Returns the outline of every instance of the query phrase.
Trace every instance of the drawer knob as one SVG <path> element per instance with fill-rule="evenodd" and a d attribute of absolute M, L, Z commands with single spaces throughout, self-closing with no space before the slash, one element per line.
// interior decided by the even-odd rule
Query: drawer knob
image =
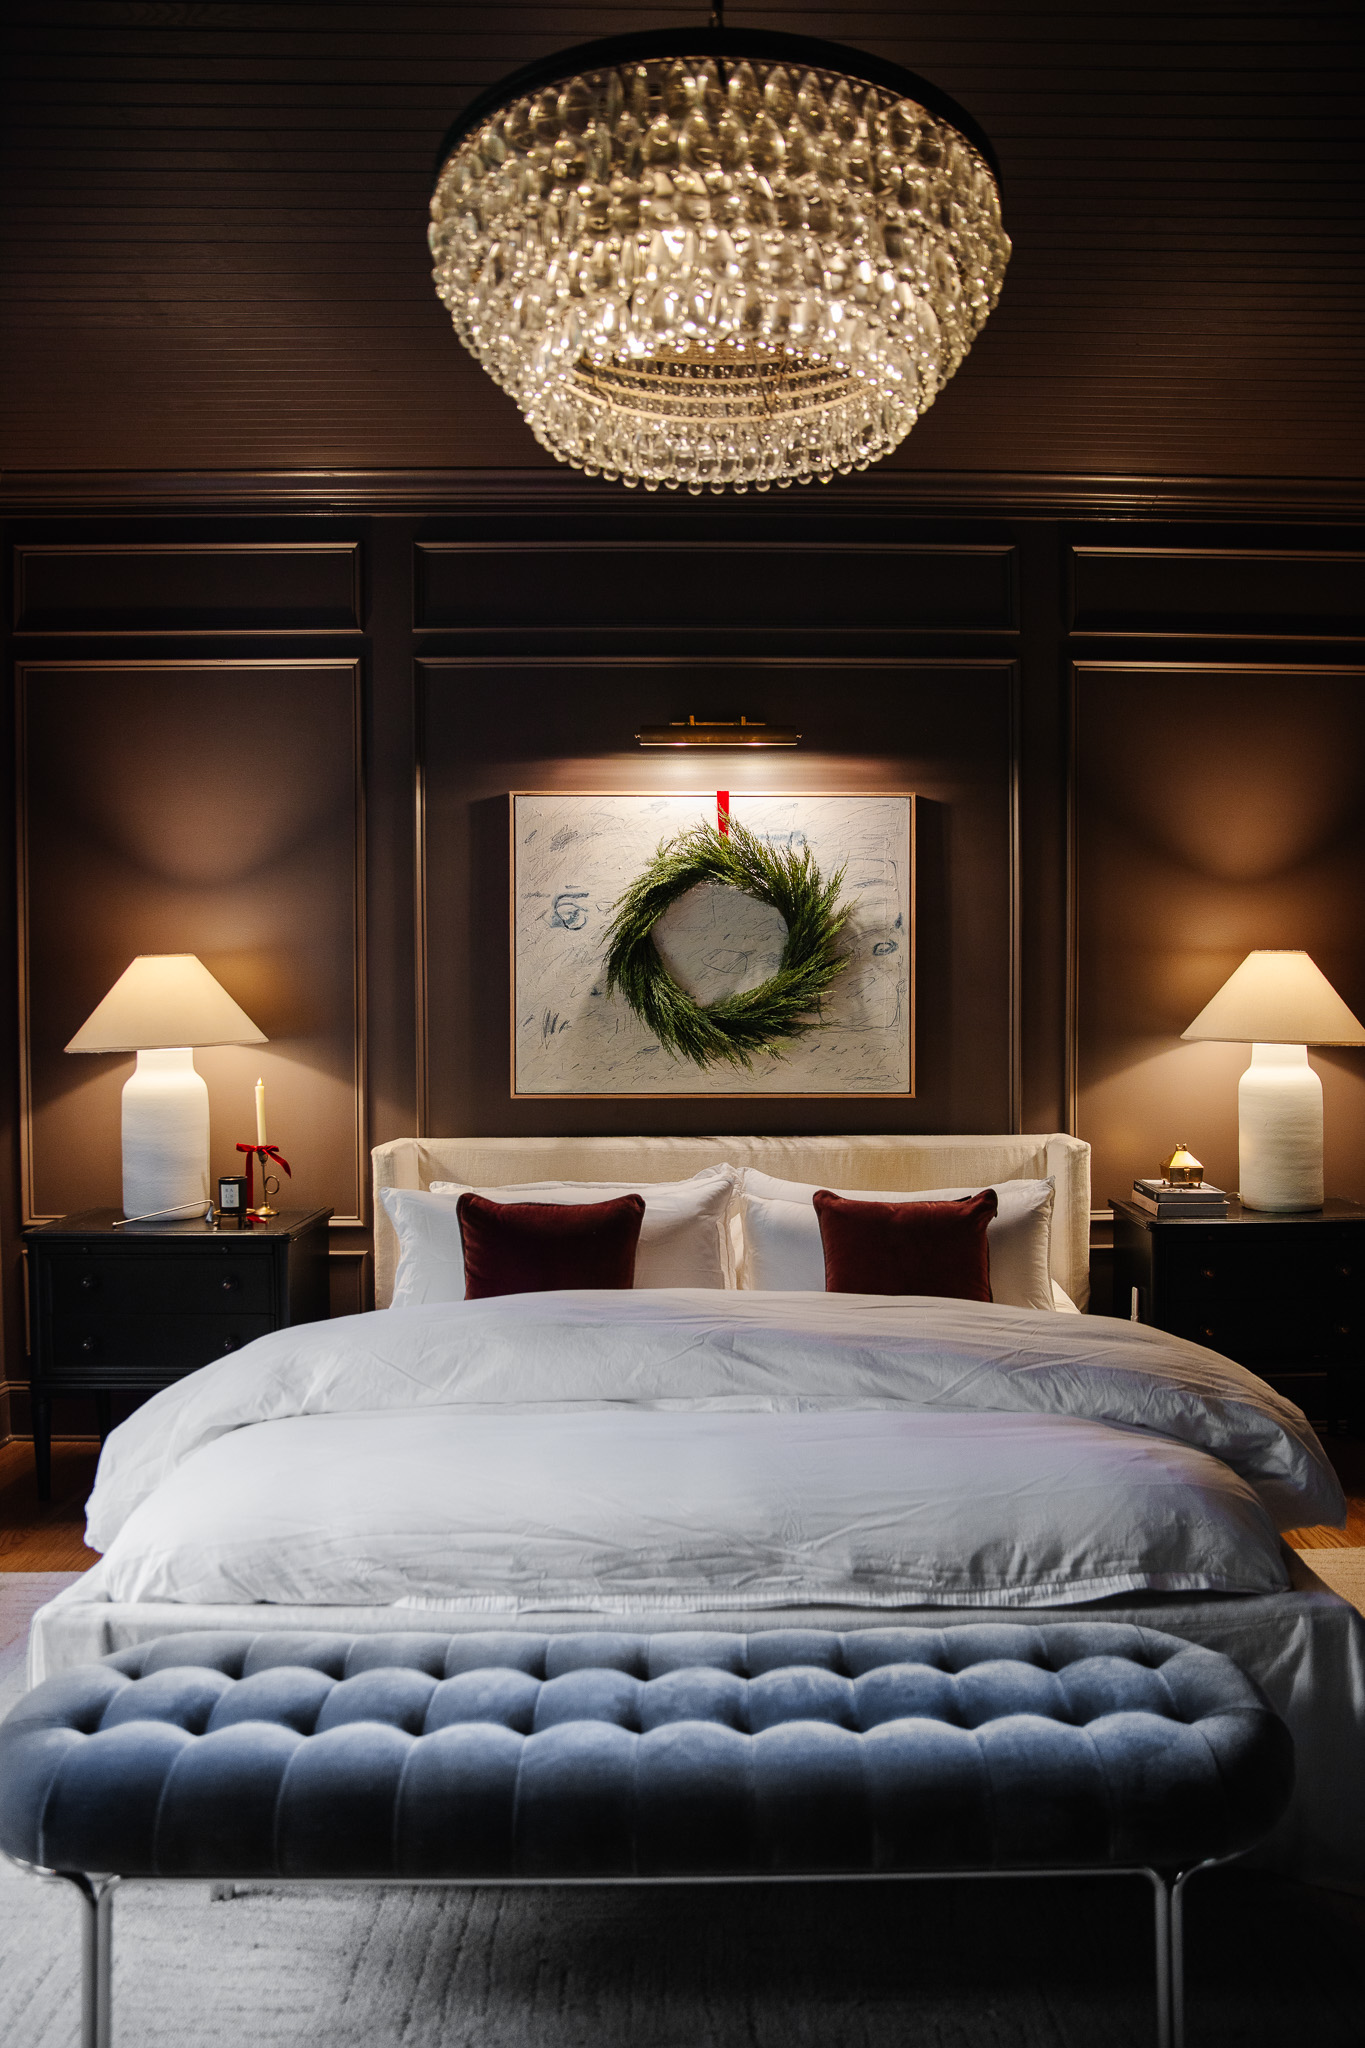
<path fill-rule="evenodd" d="M 1336 1325 L 1336 1335 L 1344 1337 L 1350 1334 L 1350 1326 L 1344 1323 Z"/>
<path fill-rule="evenodd" d="M 1348 1264 L 1342 1264 L 1337 1269 L 1339 1277 L 1346 1278 L 1351 1277 L 1352 1271 L 1352 1267 Z"/>
<path fill-rule="evenodd" d="M 81 1352 L 89 1354 L 95 1352 L 98 1348 L 96 1339 L 92 1337 L 87 1337 L 81 1341 Z"/>
<path fill-rule="evenodd" d="M 92 1291 L 96 1289 L 98 1285 L 98 1281 L 95 1275 L 88 1274 L 81 1277 L 80 1284 L 82 1291 Z"/>
<path fill-rule="evenodd" d="M 1201 1269 L 1201 1277 L 1207 1281 L 1211 1281 L 1215 1279 L 1216 1275 L 1215 1267 L 1210 1266 L 1206 1266 Z"/>
<path fill-rule="evenodd" d="M 240 1340 L 235 1334 L 224 1339 L 222 1347 L 224 1353 L 229 1353 L 234 1351 L 239 1348 Z"/>
<path fill-rule="evenodd" d="M 1210 1339 L 1214 1338 L 1215 1332 L 1211 1326 L 1205 1326 L 1201 1333 L 1205 1338 Z"/>
<path fill-rule="evenodd" d="M 228 1276 L 222 1280 L 221 1285 L 223 1291 L 234 1291 L 240 1287 L 240 1279 L 236 1276 Z"/>

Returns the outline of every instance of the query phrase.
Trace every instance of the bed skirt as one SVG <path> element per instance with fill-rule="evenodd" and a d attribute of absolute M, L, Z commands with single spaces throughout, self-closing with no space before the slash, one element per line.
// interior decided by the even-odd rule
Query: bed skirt
<path fill-rule="evenodd" d="M 98 1565 L 35 1614 L 29 1642 L 28 1684 L 157 1637 L 192 1630 L 459 1633 L 522 1629 L 541 1635 L 599 1627 L 641 1635 L 707 1628 L 740 1633 L 794 1627 L 850 1631 L 904 1624 L 945 1629 L 986 1623 L 1075 1623 L 1086 1616 L 1137 1623 L 1225 1653 L 1258 1683 L 1294 1735 L 1298 1770 L 1294 1798 L 1284 1818 L 1253 1858 L 1259 1864 L 1310 1883 L 1365 1892 L 1365 1618 L 1317 1579 L 1298 1553 L 1288 1552 L 1293 1591 L 1259 1595 L 1124 1595 L 1090 1605 L 1051 1610 L 810 1608 L 629 1615 L 529 1612 L 520 1616 L 461 1613 L 434 1603 L 422 1607 L 366 1606 L 316 1608 L 268 1605 L 210 1607 L 166 1603 L 120 1604 L 107 1600 Z"/>

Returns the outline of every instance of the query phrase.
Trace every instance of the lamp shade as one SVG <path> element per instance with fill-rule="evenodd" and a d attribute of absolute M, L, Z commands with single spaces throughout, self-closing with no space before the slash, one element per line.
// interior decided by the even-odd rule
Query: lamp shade
<path fill-rule="evenodd" d="M 229 995 L 195 955 L 194 954 L 137 956 L 64 1049 L 69 1053 L 92 1053 L 266 1042 L 265 1035 Z"/>
<path fill-rule="evenodd" d="M 1256 950 L 1247 957 L 1182 1034 L 1184 1040 L 1242 1041 L 1255 1043 L 1365 1045 L 1365 1030 L 1306 952 L 1297 950 Z"/>

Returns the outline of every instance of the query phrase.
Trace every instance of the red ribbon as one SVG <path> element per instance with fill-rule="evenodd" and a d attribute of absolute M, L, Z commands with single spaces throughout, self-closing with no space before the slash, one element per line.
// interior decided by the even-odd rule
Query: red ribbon
<path fill-rule="evenodd" d="M 247 1208 L 250 1212 L 254 1207 L 254 1161 L 258 1155 L 262 1163 L 263 1194 L 264 1193 L 266 1161 L 270 1160 L 282 1167 L 286 1175 L 292 1178 L 292 1170 L 274 1144 L 251 1144 L 239 1142 L 236 1147 L 238 1152 L 246 1155 L 248 1193 Z"/>
<path fill-rule="evenodd" d="M 729 815 L 729 791 L 718 790 L 716 794 L 718 834 L 722 837 L 728 837 L 730 820 Z"/>

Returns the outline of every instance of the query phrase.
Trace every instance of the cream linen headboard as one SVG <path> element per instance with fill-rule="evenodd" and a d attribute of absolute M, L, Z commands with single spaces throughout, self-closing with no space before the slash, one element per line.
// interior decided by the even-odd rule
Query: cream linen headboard
<path fill-rule="evenodd" d="M 1003 1179 L 1055 1177 L 1056 1191 L 1051 1240 L 1051 1275 L 1082 1310 L 1089 1299 L 1090 1146 L 1074 1137 L 1057 1133 L 995 1136 L 611 1137 L 398 1139 L 373 1149 L 376 1306 L 386 1308 L 392 1297 L 398 1241 L 378 1194 L 383 1187 L 426 1189 L 433 1180 L 452 1180 L 479 1187 L 557 1179 L 649 1182 L 684 1179 L 705 1167 L 724 1162 L 790 1179 L 835 1187 L 906 1190 L 985 1184 Z"/>

